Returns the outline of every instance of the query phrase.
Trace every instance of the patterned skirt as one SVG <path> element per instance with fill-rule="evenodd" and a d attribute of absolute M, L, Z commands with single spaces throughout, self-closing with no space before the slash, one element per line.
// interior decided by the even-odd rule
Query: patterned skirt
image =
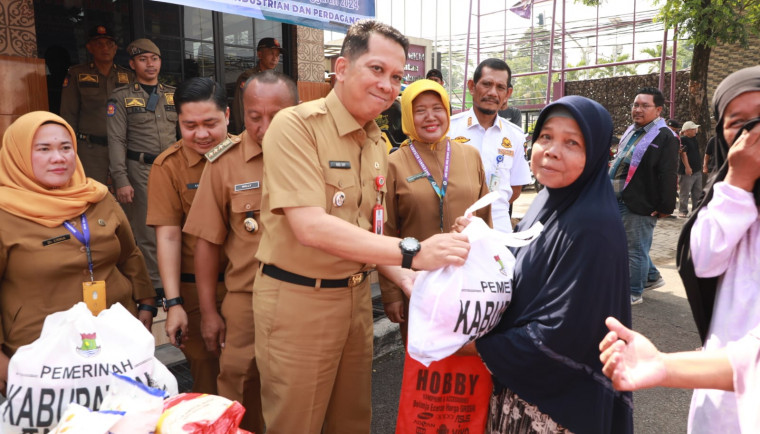
<path fill-rule="evenodd" d="M 486 428 L 486 432 L 490 434 L 572 434 L 570 431 L 553 421 L 550 416 L 541 412 L 536 406 L 526 402 L 509 389 L 505 388 L 501 392 L 492 396 L 490 403 L 490 413 Z"/>

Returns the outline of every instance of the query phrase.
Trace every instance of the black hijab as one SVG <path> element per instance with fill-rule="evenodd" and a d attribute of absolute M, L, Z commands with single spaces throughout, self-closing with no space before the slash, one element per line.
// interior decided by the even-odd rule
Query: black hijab
<path fill-rule="evenodd" d="M 612 123 L 609 113 L 595 101 L 580 96 L 568 96 L 548 105 L 539 116 L 532 139 L 536 140 L 547 117 L 557 106 L 569 111 L 580 127 L 586 143 L 586 162 L 580 177 L 566 188 L 546 188 L 538 194 L 517 230 L 526 229 L 539 220 L 544 226 L 543 233 L 530 245 L 516 249 L 516 261 L 512 302 L 494 331 L 476 342 L 477 350 L 493 374 L 496 388 L 507 387 L 569 430 L 580 433 L 629 433 L 633 431 L 631 393 L 616 392 L 601 371 L 598 344 L 607 332 L 604 321 L 607 316 L 617 317 L 629 327 L 631 322 L 627 251 L 625 234 L 607 170 Z"/>
<path fill-rule="evenodd" d="M 760 91 L 760 66 L 754 66 L 737 71 L 725 78 L 716 89 L 713 99 L 714 118 L 716 119 L 716 147 L 715 151 L 716 165 L 719 169 L 717 173 L 710 181 L 707 186 L 701 202 L 684 225 L 680 234 L 677 247 L 677 265 L 702 342 L 706 340 L 712 315 L 719 277 L 707 278 L 698 278 L 695 273 L 690 251 L 690 241 L 691 231 L 699 211 L 712 200 L 715 183 L 725 180 L 728 170 L 727 154 L 730 147 L 723 134 L 723 124 L 725 111 L 730 102 L 738 96 L 744 93 L 754 91 Z M 755 184 L 753 191 L 756 203 L 760 203 L 760 182 Z M 735 140 L 742 134 L 740 130 L 736 135 Z"/>

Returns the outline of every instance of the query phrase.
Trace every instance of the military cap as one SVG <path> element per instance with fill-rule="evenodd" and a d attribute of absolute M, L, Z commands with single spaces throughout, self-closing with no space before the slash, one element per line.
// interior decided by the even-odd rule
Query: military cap
<path fill-rule="evenodd" d="M 276 48 L 280 50 L 280 53 L 284 55 L 285 53 L 281 46 L 280 42 L 275 38 L 267 37 L 259 40 L 257 47 L 257 50 L 264 48 Z"/>
<path fill-rule="evenodd" d="M 150 40 L 145 38 L 141 38 L 134 41 L 128 45 L 126 50 L 129 56 L 132 57 L 145 53 L 152 53 L 158 55 L 160 58 L 161 54 L 159 48 Z"/>
<path fill-rule="evenodd" d="M 109 28 L 103 25 L 97 25 L 90 29 L 88 42 L 97 39 L 103 38 L 107 39 L 116 40 Z"/>

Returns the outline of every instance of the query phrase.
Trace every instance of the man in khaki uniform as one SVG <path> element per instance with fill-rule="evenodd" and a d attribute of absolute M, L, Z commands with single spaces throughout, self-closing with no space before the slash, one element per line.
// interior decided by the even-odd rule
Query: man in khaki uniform
<path fill-rule="evenodd" d="M 354 24 L 348 31 L 335 70 L 338 83 L 328 97 L 283 110 L 273 120 L 263 142 L 265 168 L 261 214 L 263 234 L 256 256 L 262 264 L 254 280 L 253 299 L 256 359 L 261 377 L 262 405 L 268 434 L 291 433 L 369 433 L 371 411 L 372 317 L 368 273 L 377 263 L 380 271 L 403 288 L 410 289 L 412 273 L 397 266 L 433 269 L 449 264 L 462 264 L 470 247 L 462 234 L 438 234 L 420 243 L 412 238 L 403 240 L 370 232 L 374 205 L 382 200 L 385 186 L 378 177 L 385 175 L 387 167 L 385 144 L 373 119 L 390 106 L 400 90 L 408 42 L 395 28 L 368 19 Z"/>
<path fill-rule="evenodd" d="M 146 225 L 147 205 L 147 183 L 152 164 L 157 156 L 177 140 L 176 133 L 177 115 L 174 104 L 174 88 L 157 83 L 161 65 L 160 49 L 149 39 L 137 39 L 127 47 L 127 53 L 131 56 L 130 67 L 135 70 L 136 81 L 113 92 L 109 98 L 106 108 L 111 176 L 115 187 L 117 200 L 121 203 L 130 222 L 137 243 L 145 258 L 150 277 L 160 297 L 163 292 L 157 265 L 155 231 Z"/>
<path fill-rule="evenodd" d="M 252 75 L 263 71 L 272 70 L 277 66 L 281 54 L 285 54 L 281 47 L 280 42 L 275 38 L 267 37 L 262 39 L 258 42 L 257 49 L 257 61 L 256 65 L 240 74 L 236 81 L 235 92 L 233 99 L 231 115 L 231 124 L 230 131 L 234 134 L 240 134 L 245 128 L 244 118 L 243 87 Z"/>
<path fill-rule="evenodd" d="M 158 263 L 166 299 L 164 304 L 167 314 L 165 329 L 171 343 L 181 348 L 189 363 L 193 379 L 193 392 L 200 393 L 217 394 L 217 377 L 219 373 L 219 357 L 215 352 L 207 351 L 200 330 L 201 317 L 195 280 L 194 260 L 196 237 L 181 231 L 199 185 L 200 178 L 206 164 L 204 154 L 226 139 L 229 114 L 224 88 L 209 78 L 197 77 L 182 82 L 174 95 L 182 139 L 159 155 L 154 162 L 149 179 L 147 224 L 155 227 L 157 242 Z M 222 277 L 214 287 L 216 305 L 220 305 L 226 292 Z M 217 266 L 226 266 L 226 257 L 221 257 Z M 176 340 L 178 330 L 182 332 L 180 340 Z"/>
<path fill-rule="evenodd" d="M 92 56 L 92 61 L 71 67 L 63 84 L 61 107 L 61 115 L 72 127 L 77 134 L 77 153 L 87 176 L 105 184 L 108 178 L 109 160 L 106 121 L 104 110 L 109 95 L 116 89 L 129 84 L 134 78 L 133 72 L 112 62 L 118 48 L 113 35 L 107 27 L 99 25 L 90 30 L 89 39 L 86 45 L 87 50 Z"/>
<path fill-rule="evenodd" d="M 272 118 L 279 110 L 298 103 L 297 87 L 292 79 L 272 70 L 253 75 L 244 89 L 244 102 L 246 110 L 246 130 L 239 136 L 225 141 L 206 154 L 208 161 L 184 228 L 185 233 L 198 237 L 195 253 L 195 269 L 201 309 L 201 331 L 208 350 L 217 351 L 221 347 L 218 394 L 241 402 L 247 409 L 240 427 L 256 432 L 265 432 L 261 415 L 260 384 L 253 347 L 254 327 L 251 293 L 258 262 L 254 256 L 262 233 L 260 217 L 263 156 L 260 144 Z M 225 272 L 225 284 L 228 291 L 222 304 L 220 316 L 213 298 L 215 279 L 219 272 L 218 259 L 224 253 L 230 260 Z"/>

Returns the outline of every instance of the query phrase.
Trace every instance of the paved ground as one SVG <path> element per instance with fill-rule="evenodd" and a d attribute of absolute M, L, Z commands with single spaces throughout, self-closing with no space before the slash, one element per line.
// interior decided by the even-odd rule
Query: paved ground
<path fill-rule="evenodd" d="M 666 281 L 666 286 L 644 293 L 645 303 L 633 307 L 633 327 L 647 336 L 663 351 L 676 351 L 691 350 L 701 345 L 675 265 L 675 254 L 678 235 L 685 219 L 665 219 L 658 222 L 655 232 L 651 254 L 653 260 Z M 634 393 L 635 410 L 634 415 L 635 432 L 644 434 L 681 433 L 686 432 L 686 423 L 691 395 L 690 391 L 660 388 Z M 377 434 L 394 433 L 403 364 L 403 351 L 390 345 L 381 348 L 385 354 L 375 359 L 373 375 L 373 418 L 372 433 Z M 518 200 L 515 207 L 515 216 L 522 216 L 536 194 L 527 190 Z"/>

